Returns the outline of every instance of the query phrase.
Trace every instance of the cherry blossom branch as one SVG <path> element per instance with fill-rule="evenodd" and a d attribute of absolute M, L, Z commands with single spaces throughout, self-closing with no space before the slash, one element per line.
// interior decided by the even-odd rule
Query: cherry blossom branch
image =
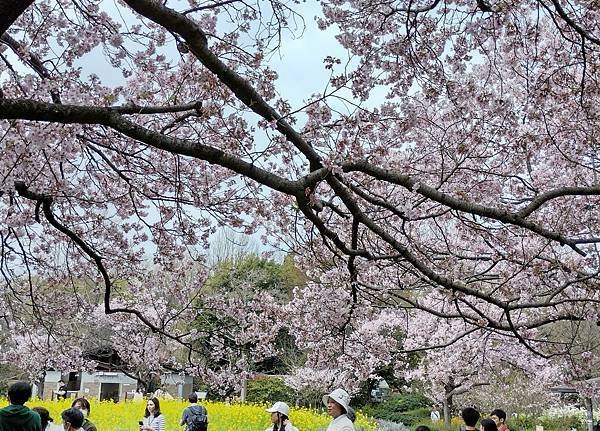
<path fill-rule="evenodd" d="M 576 245 L 578 244 L 575 240 L 567 238 L 560 234 L 553 232 L 508 211 L 490 207 L 455 198 L 434 188 L 421 183 L 417 180 L 409 176 L 393 172 L 388 169 L 380 168 L 372 165 L 365 161 L 357 161 L 342 165 L 343 172 L 348 172 L 359 171 L 370 175 L 380 180 L 384 180 L 404 187 L 409 190 L 456 210 L 492 219 L 524 228 L 540 235 L 546 238 L 554 240 L 558 242 L 562 245 L 567 245 L 580 255 L 585 256 L 585 253 Z M 596 238 L 590 238 L 585 240 L 579 239 L 585 243 L 598 242 Z M 599 188 L 592 190 L 591 194 L 598 194 Z"/>
<path fill-rule="evenodd" d="M 70 239 L 94 262 L 102 277 L 104 285 L 104 310 L 107 315 L 119 313 L 124 313 L 134 315 L 151 330 L 177 342 L 189 349 L 193 349 L 192 343 L 183 341 L 181 337 L 172 334 L 155 325 L 146 318 L 140 311 L 122 307 L 118 307 L 114 308 L 110 306 L 111 301 L 112 283 L 107 270 L 103 262 L 103 258 L 77 234 L 59 222 L 52 211 L 53 198 L 30 191 L 26 184 L 22 182 L 15 182 L 15 188 L 20 196 L 41 203 L 42 209 L 45 217 L 51 225 Z"/>
<path fill-rule="evenodd" d="M 127 115 L 140 114 L 138 115 L 149 114 L 178 113 L 188 111 L 196 111 L 197 116 L 202 114 L 202 101 L 195 101 L 184 105 L 164 106 L 141 106 L 134 103 L 128 103 L 122 106 L 107 108 L 120 114 Z"/>
<path fill-rule="evenodd" d="M 182 14 L 186 15 L 190 13 L 206 10 L 215 8 L 238 2 L 244 3 L 240 0 L 224 0 L 222 1 L 213 3 L 213 4 L 206 5 L 194 7 L 189 9 L 185 10 Z"/>
<path fill-rule="evenodd" d="M 583 38 L 588 40 L 596 45 L 600 45 L 600 39 L 596 37 L 584 29 L 571 18 L 569 16 L 565 11 L 560 4 L 558 0 L 551 0 L 551 1 L 560 17 L 574 30 Z"/>
<path fill-rule="evenodd" d="M 41 61 L 37 56 L 29 52 L 25 46 L 13 38 L 7 33 L 5 33 L 0 36 L 0 41 L 4 43 L 11 48 L 16 55 L 24 62 L 30 65 L 42 79 L 51 79 L 51 75 Z M 50 92 L 53 102 L 57 103 L 61 103 L 60 94 L 55 90 L 50 90 Z"/>
<path fill-rule="evenodd" d="M 138 13 L 162 26 L 170 32 L 179 34 L 185 40 L 193 54 L 199 59 L 201 63 L 218 77 L 220 81 L 228 87 L 246 106 L 269 122 L 274 122 L 277 129 L 305 155 L 315 169 L 321 166 L 321 158 L 308 142 L 273 108 L 263 98 L 248 81 L 243 78 L 219 59 L 209 48 L 206 34 L 196 23 L 184 15 L 157 2 L 145 0 L 124 0 L 128 5 Z"/>
<path fill-rule="evenodd" d="M 525 218 L 538 209 L 547 202 L 558 197 L 571 196 L 585 196 L 600 195 L 600 186 L 590 186 L 588 187 L 563 187 L 547 191 L 536 196 L 531 202 L 531 203 L 517 213 L 517 216 L 521 218 Z"/>
<path fill-rule="evenodd" d="M 213 147 L 192 141 L 166 136 L 138 125 L 128 120 L 111 108 L 46 103 L 25 99 L 5 99 L 0 99 L 0 119 L 20 119 L 38 121 L 56 122 L 66 124 L 95 124 L 107 126 L 129 137 L 159 149 L 204 160 L 210 163 L 215 163 L 248 177 L 275 190 L 294 195 L 303 192 L 299 184 L 278 176 L 228 153 Z"/>

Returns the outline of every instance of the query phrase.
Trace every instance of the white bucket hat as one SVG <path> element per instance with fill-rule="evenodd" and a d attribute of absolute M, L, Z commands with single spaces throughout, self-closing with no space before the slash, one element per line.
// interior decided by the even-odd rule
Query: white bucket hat
<path fill-rule="evenodd" d="M 277 412 L 289 417 L 289 407 L 286 403 L 279 401 L 275 402 L 271 408 L 265 409 L 268 412 L 273 413 Z"/>
<path fill-rule="evenodd" d="M 324 405 L 327 406 L 329 397 L 330 398 L 342 406 L 346 412 L 348 412 L 350 400 L 350 396 L 344 389 L 338 388 L 333 391 L 329 394 L 323 396 L 322 400 Z"/>

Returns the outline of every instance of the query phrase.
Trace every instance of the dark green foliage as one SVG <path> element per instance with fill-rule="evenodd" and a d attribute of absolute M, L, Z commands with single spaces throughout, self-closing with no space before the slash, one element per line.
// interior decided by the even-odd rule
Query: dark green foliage
<path fill-rule="evenodd" d="M 291 405 L 294 405 L 297 395 L 294 390 L 286 386 L 280 378 L 272 377 L 262 377 L 248 382 L 246 398 L 248 402 L 261 403 L 273 403 L 277 401 L 283 401 Z"/>
<path fill-rule="evenodd" d="M 538 420 L 532 416 L 526 415 L 517 415 L 519 416 L 509 418 L 507 422 L 508 427 L 512 431 L 523 431 L 535 429 L 536 423 L 540 424 Z"/>
<path fill-rule="evenodd" d="M 539 425 L 543 425 L 544 430 L 551 431 L 561 431 L 573 429 L 577 429 L 579 431 L 583 431 L 587 428 L 584 420 L 576 416 L 567 416 L 551 417 L 547 416 L 539 419 Z"/>
<path fill-rule="evenodd" d="M 209 291 L 224 292 L 234 292 L 245 289 L 244 284 L 251 288 L 254 292 L 261 292 L 266 291 L 270 293 L 276 293 L 281 292 L 285 284 L 285 278 L 280 264 L 271 260 L 263 258 L 255 254 L 251 254 L 235 260 L 226 260 L 218 264 L 214 273 L 210 276 L 206 282 L 206 287 Z"/>
<path fill-rule="evenodd" d="M 429 418 L 430 414 L 430 408 L 420 408 L 407 411 L 398 415 L 398 421 L 404 424 L 409 427 L 411 427 L 424 420 L 425 419 Z"/>
<path fill-rule="evenodd" d="M 395 422 L 401 422 L 409 427 L 429 418 L 432 402 L 426 397 L 420 394 L 412 393 L 414 394 L 402 394 L 382 403 L 368 405 L 363 408 L 364 413 L 377 419 L 382 419 Z"/>

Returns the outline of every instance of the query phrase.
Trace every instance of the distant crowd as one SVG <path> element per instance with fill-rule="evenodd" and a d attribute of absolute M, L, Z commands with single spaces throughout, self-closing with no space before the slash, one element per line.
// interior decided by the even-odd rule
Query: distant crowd
<path fill-rule="evenodd" d="M 489 417 L 481 420 L 479 431 L 510 431 L 506 423 L 507 416 L 505 411 L 501 409 L 495 409 L 490 413 Z M 460 431 L 477 431 L 477 424 L 481 417 L 481 414 L 475 408 L 467 407 L 461 411 L 461 416 L 464 423 L 460 428 Z M 440 421 L 440 413 L 434 409 L 431 413 L 430 417 L 432 422 Z M 431 431 L 429 427 L 423 425 L 416 427 L 415 431 Z"/>
<path fill-rule="evenodd" d="M 74 399 L 70 407 L 61 413 L 61 425 L 56 425 L 47 408 L 41 407 L 28 408 L 24 404 L 32 397 L 32 386 L 27 382 L 21 381 L 13 384 L 8 390 L 8 398 L 10 403 L 7 407 L 0 409 L 0 431 L 98 431 L 95 425 L 89 418 L 91 407 L 90 402 L 84 398 Z M 337 389 L 322 397 L 323 403 L 332 419 L 326 431 L 354 431 L 355 412 L 350 406 L 350 396 L 344 389 Z M 481 420 L 479 430 L 476 428 L 481 416 L 476 409 L 469 407 L 462 410 L 461 415 L 464 423 L 461 427 L 461 431 L 510 431 L 506 423 L 506 413 L 500 409 L 493 410 L 487 418 Z M 206 408 L 198 404 L 198 395 L 194 392 L 188 396 L 189 405 L 183 410 L 179 425 L 185 427 L 185 431 L 208 431 L 208 412 Z M 152 397 L 147 400 L 143 417 L 138 423 L 139 431 L 165 431 L 165 418 L 160 409 L 160 402 L 156 392 Z M 289 406 L 284 402 L 278 401 L 265 411 L 270 413 L 271 425 L 264 431 L 300 431 L 291 423 Z M 440 413 L 436 410 L 431 412 L 432 423 L 440 420 Z M 421 424 L 414 431 L 431 431 L 429 427 Z"/>
<path fill-rule="evenodd" d="M 34 407 L 30 409 L 24 405 L 32 396 L 32 387 L 28 382 L 20 381 L 10 386 L 8 390 L 8 399 L 10 404 L 0 410 L 0 431 L 98 431 L 95 425 L 89 418 L 91 407 L 90 402 L 84 398 L 78 398 L 73 401 L 70 407 L 61 413 L 61 425 L 56 424 L 47 409 L 43 407 Z M 353 410 L 350 406 L 350 395 L 342 389 L 337 389 L 323 396 L 323 402 L 332 419 L 326 431 L 355 431 L 354 425 L 355 415 Z M 188 397 L 189 405 L 183 410 L 179 426 L 185 426 L 185 431 L 208 431 L 208 412 L 206 408 L 198 404 L 197 394 L 193 392 Z M 160 409 L 160 402 L 155 393 L 147 402 L 143 417 L 138 423 L 140 431 L 165 431 L 165 418 Z M 270 413 L 271 424 L 266 431 L 300 431 L 291 423 L 289 407 L 285 402 L 278 401 L 265 411 Z"/>

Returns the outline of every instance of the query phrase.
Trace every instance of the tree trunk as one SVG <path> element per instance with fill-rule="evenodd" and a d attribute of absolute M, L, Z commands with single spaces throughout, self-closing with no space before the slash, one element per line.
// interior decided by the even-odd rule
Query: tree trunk
<path fill-rule="evenodd" d="M 444 428 L 449 429 L 451 425 L 451 417 L 452 399 L 452 395 L 447 394 L 443 401 L 443 408 Z"/>
<path fill-rule="evenodd" d="M 242 381 L 242 384 L 240 396 L 240 401 L 243 403 L 245 403 L 246 399 L 247 387 L 247 379 L 244 377 Z"/>
<path fill-rule="evenodd" d="M 586 419 L 587 431 L 593 431 L 593 405 L 592 398 L 585 397 L 584 399 L 584 403 L 586 408 Z"/>

